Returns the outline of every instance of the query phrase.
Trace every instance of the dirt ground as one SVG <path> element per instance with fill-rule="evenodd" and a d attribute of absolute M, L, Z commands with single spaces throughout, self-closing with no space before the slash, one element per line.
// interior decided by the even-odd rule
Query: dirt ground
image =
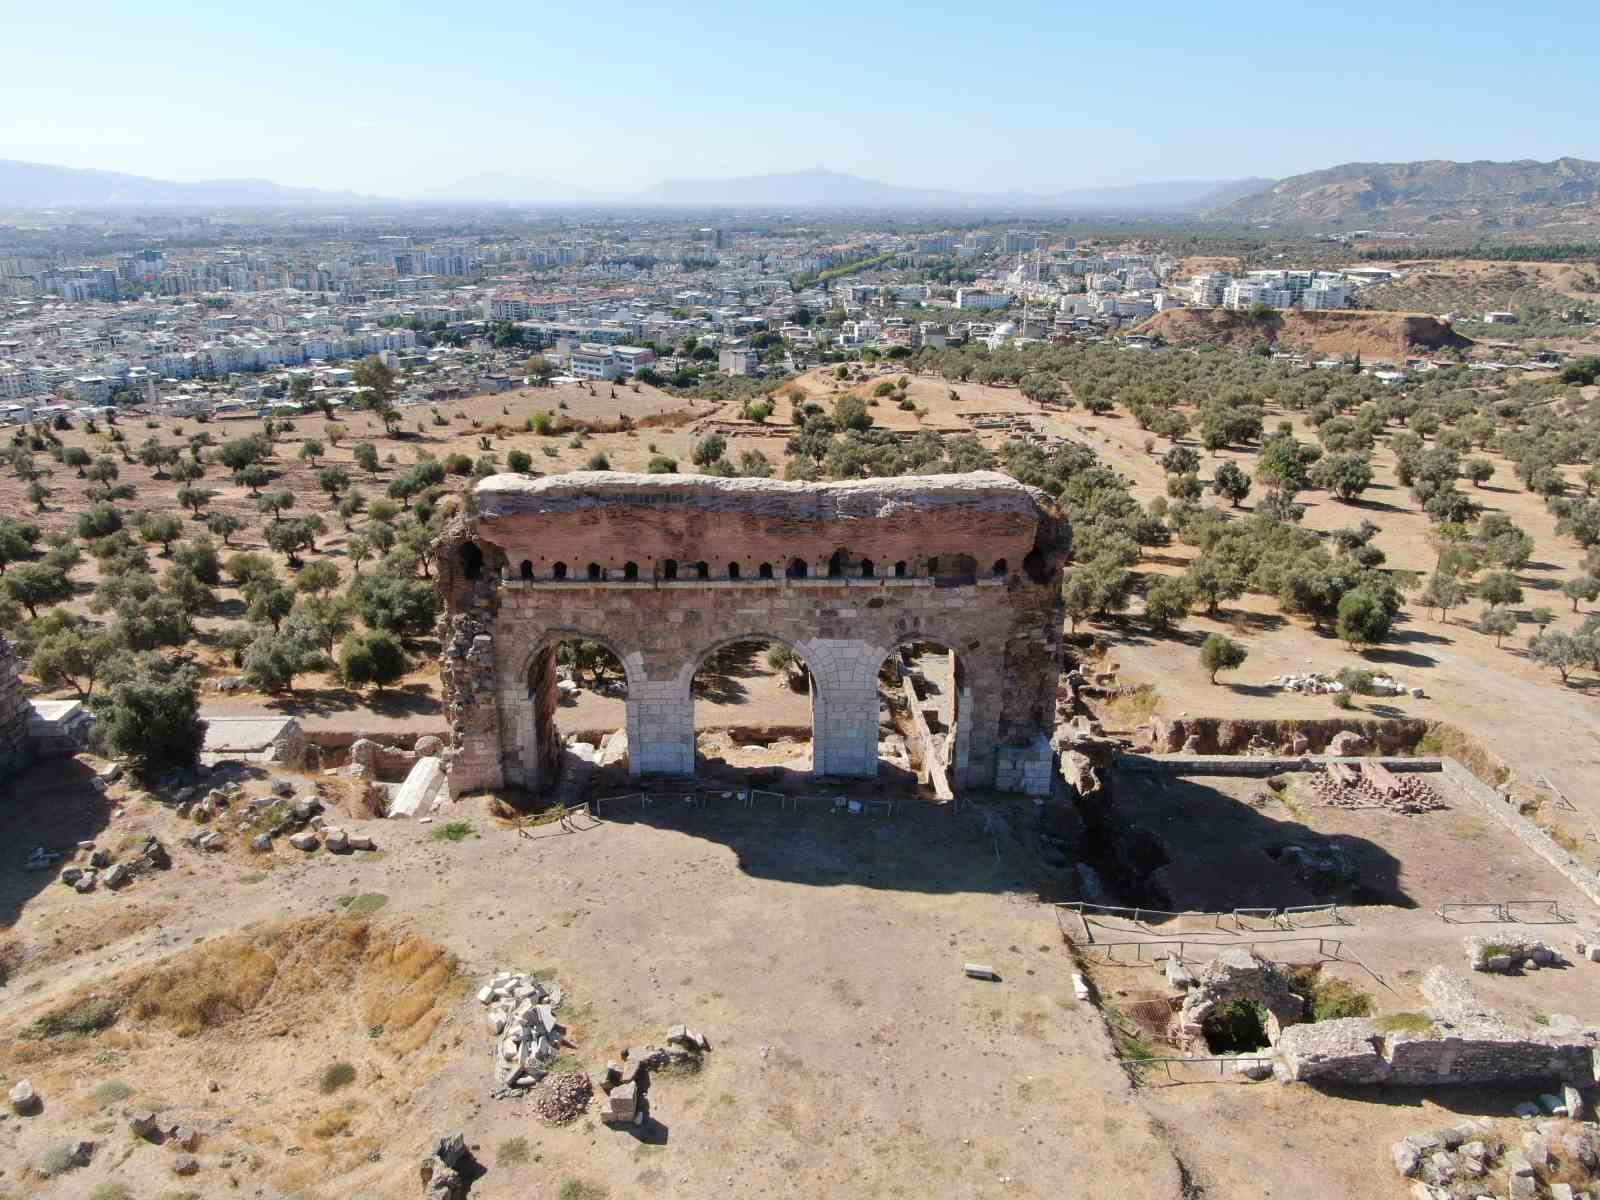
<path fill-rule="evenodd" d="M 576 1180 L 600 1189 L 584 1195 L 923 1196 L 931 1185 L 974 1198 L 1093 1194 L 1112 1163 L 1130 1195 L 1178 1196 L 1178 1165 L 1116 1065 L 1096 1010 L 1073 999 L 1070 964 L 1049 909 L 1029 896 L 1027 851 L 1009 833 L 1012 808 L 990 834 L 971 811 L 915 805 L 893 820 L 833 815 L 821 804 L 798 811 L 624 809 L 577 834 L 542 825 L 524 836 L 488 817 L 485 800 L 464 801 L 433 822 L 339 820 L 377 839 L 378 852 L 336 857 L 289 848 L 251 857 L 240 844 L 209 856 L 178 841 L 188 824 L 149 800 L 82 796 L 85 771 L 64 770 L 0 816 L 15 968 L 0 995 L 0 1083 L 29 1075 L 45 1098 L 40 1115 L 0 1121 L 0 1196 L 81 1197 L 101 1183 L 122 1183 L 136 1199 L 178 1193 L 313 1197 L 413 1194 L 417 1156 L 433 1135 L 463 1129 L 487 1171 L 473 1197 L 555 1197 Z M 597 1076 L 606 1061 L 684 1021 L 706 1032 L 714 1046 L 699 1074 L 659 1079 L 649 1092 L 650 1122 L 642 1131 L 611 1131 L 588 1117 L 561 1129 L 542 1126 L 526 1100 L 491 1099 L 493 1039 L 471 992 L 485 976 L 515 967 L 563 987 L 574 1063 Z M 240 1014 L 221 1001 L 190 1031 L 174 1030 L 133 1002 L 102 1032 L 42 1034 L 36 1022 L 95 996 L 121 997 L 127 969 L 184 982 L 205 963 L 226 979 L 236 956 L 276 955 L 275 981 Z M 173 869 L 85 897 L 19 865 L 24 843 L 92 839 L 113 846 L 150 830 L 172 848 Z M 145 1104 L 201 1130 L 201 1173 L 187 1183 L 170 1174 L 176 1150 L 133 1139 L 120 1113 Z M 83 1136 L 100 1143 L 89 1166 L 45 1182 L 22 1174 L 54 1147 Z M 378 1027 L 423 1002 L 440 1014 L 420 1041 Z M 430 975 L 401 967 L 420 946 L 450 968 Z M 348 1062 L 358 1085 L 326 1090 L 329 1067 Z M 966 979 L 965 961 L 993 963 L 999 984 Z M 46 797 L 66 823 L 39 827 Z M 290 922 L 290 934 L 261 932 L 271 922 Z"/>

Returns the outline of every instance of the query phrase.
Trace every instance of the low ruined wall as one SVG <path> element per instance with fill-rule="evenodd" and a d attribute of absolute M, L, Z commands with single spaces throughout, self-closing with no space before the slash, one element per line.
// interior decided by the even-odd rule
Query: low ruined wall
<path fill-rule="evenodd" d="M 1492 1023 L 1475 1024 L 1456 1032 L 1384 1033 L 1375 1022 L 1364 1017 L 1291 1026 L 1283 1031 L 1275 1046 L 1276 1067 L 1282 1079 L 1331 1086 L 1364 1085 L 1411 1086 L 1500 1086 L 1566 1083 L 1587 1087 L 1594 1082 L 1596 1041 L 1593 1031 L 1575 1034 L 1511 1033 Z"/>
<path fill-rule="evenodd" d="M 1338 734 L 1351 731 L 1386 755 L 1409 755 L 1429 735 L 1433 723 L 1418 719 L 1336 718 L 1314 719 L 1247 719 L 1184 716 L 1168 720 L 1156 716 L 1142 728 L 1156 753 L 1177 753 L 1193 738 L 1195 744 L 1190 754 L 1213 755 L 1245 755 L 1253 742 L 1264 742 L 1271 746 L 1287 747 L 1297 736 L 1306 738 L 1310 753 L 1321 753 Z"/>
<path fill-rule="evenodd" d="M 1438 772 L 1444 769 L 1443 760 L 1432 758 L 1370 757 L 1364 758 L 1344 758 L 1324 755 L 1284 756 L 1249 756 L 1174 754 L 1152 755 L 1118 754 L 1113 762 L 1116 770 L 1136 773 L 1193 776 L 1229 776 L 1263 778 L 1282 773 L 1319 770 L 1332 762 L 1352 763 L 1375 762 L 1394 772 Z"/>

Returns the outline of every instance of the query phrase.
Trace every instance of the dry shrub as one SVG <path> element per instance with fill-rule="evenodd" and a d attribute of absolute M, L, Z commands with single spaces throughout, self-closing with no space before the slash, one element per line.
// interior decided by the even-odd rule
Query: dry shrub
<path fill-rule="evenodd" d="M 363 1022 L 370 1027 L 382 1027 L 386 1043 L 398 1053 L 405 1054 L 425 1044 L 460 990 L 455 961 L 442 947 L 419 935 L 411 934 L 396 938 L 388 934 L 373 941 L 361 978 L 360 1005 Z"/>
<path fill-rule="evenodd" d="M 22 941 L 14 935 L 0 936 L 0 985 L 5 985 L 19 969 L 27 957 L 27 953 Z"/>
<path fill-rule="evenodd" d="M 351 1124 L 351 1117 L 348 1111 L 341 1107 L 328 1110 L 315 1118 L 308 1124 L 307 1129 L 311 1136 L 320 1140 L 326 1140 L 347 1132 Z"/>
<path fill-rule="evenodd" d="M 132 1011 L 137 1020 L 164 1025 L 182 1036 L 192 1036 L 253 1010 L 273 983 L 278 966 L 272 955 L 243 937 L 233 936 L 211 940 L 178 956 L 171 964 L 150 971 L 132 992 Z"/>

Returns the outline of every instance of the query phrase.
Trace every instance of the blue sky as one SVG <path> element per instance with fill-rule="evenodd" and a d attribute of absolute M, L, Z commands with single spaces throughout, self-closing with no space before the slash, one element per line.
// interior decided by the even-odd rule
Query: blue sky
<path fill-rule="evenodd" d="M 1600 75 L 1595 69 L 1600 7 L 1592 3 L 1259 5 L 1231 4 L 882 4 L 820 0 L 797 4 L 423 4 L 402 0 L 277 0 L 265 5 L 167 0 L 72 3 L 0 0 L 0 41 L 8 49 L 0 82 L 0 157 L 111 169 L 175 179 L 245 176 L 404 197 L 481 172 L 539 177 L 603 192 L 636 189 L 662 178 L 717 177 L 823 166 L 910 186 L 1044 191 L 1151 180 L 1288 174 L 1354 160 L 1600 157 Z"/>

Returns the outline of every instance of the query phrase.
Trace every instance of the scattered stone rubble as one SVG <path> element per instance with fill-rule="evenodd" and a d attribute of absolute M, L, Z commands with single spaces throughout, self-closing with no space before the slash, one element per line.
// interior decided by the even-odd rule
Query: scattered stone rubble
<path fill-rule="evenodd" d="M 63 869 L 59 877 L 61 883 L 72 888 L 81 894 L 91 893 L 101 883 L 113 890 L 119 889 L 137 877 L 156 870 L 165 870 L 171 866 L 171 858 L 164 846 L 156 837 L 150 836 L 145 839 L 136 855 L 122 862 L 113 863 L 108 853 L 94 847 L 94 842 L 80 842 L 77 851 L 88 855 L 87 866 L 70 866 Z M 53 854 L 52 859 L 61 857 Z"/>
<path fill-rule="evenodd" d="M 8 1091 L 9 1104 L 13 1112 L 19 1115 L 31 1115 L 40 1109 L 41 1103 L 38 1093 L 30 1081 L 23 1078 Z"/>
<path fill-rule="evenodd" d="M 1417 772 L 1396 774 L 1374 760 L 1363 760 L 1359 768 L 1343 763 L 1333 762 L 1311 776 L 1312 786 L 1325 805 L 1344 808 L 1381 808 L 1401 814 L 1413 814 L 1441 810 L 1448 807 L 1438 794 Z"/>
<path fill-rule="evenodd" d="M 601 1104 L 600 1118 L 606 1124 L 642 1126 L 647 1114 L 647 1096 L 651 1073 L 675 1066 L 698 1067 L 701 1055 L 710 1049 L 709 1040 L 702 1034 L 681 1025 L 668 1030 L 668 1047 L 643 1046 L 624 1050 L 621 1062 L 608 1064 L 600 1085 L 605 1097 Z"/>
<path fill-rule="evenodd" d="M 1535 970 L 1565 962 L 1561 954 L 1542 940 L 1525 935 L 1516 934 L 1478 935 L 1466 937 L 1464 945 L 1472 971 L 1504 973 L 1516 968 Z"/>
<path fill-rule="evenodd" d="M 467 1174 L 473 1164 L 462 1133 L 456 1133 L 438 1139 L 432 1152 L 423 1159 L 419 1172 L 426 1200 L 463 1200 L 471 1183 Z"/>
<path fill-rule="evenodd" d="M 1322 671 L 1278 676 L 1266 680 L 1266 686 L 1286 691 L 1304 694 L 1340 694 L 1348 689 L 1333 675 Z M 1409 695 L 1415 698 L 1421 698 L 1424 690 L 1419 687 L 1410 687 L 1388 676 L 1376 676 L 1371 681 L 1371 694 L 1383 696 Z"/>
<path fill-rule="evenodd" d="M 1411 1191 L 1416 1200 L 1461 1200 L 1493 1194 L 1524 1200 L 1548 1195 L 1553 1200 L 1578 1200 L 1591 1195 L 1590 1191 L 1578 1192 L 1569 1180 L 1600 1180 L 1600 1142 L 1594 1125 L 1569 1120 L 1534 1120 L 1541 1111 L 1552 1112 L 1568 1107 L 1555 1096 L 1543 1096 L 1542 1107 L 1529 1104 L 1523 1118 L 1534 1125 L 1517 1136 L 1502 1130 L 1495 1120 L 1482 1118 L 1401 1139 L 1391 1150 L 1396 1171 L 1404 1178 L 1416 1180 Z M 1575 1089 L 1566 1090 L 1582 1102 Z"/>
<path fill-rule="evenodd" d="M 477 992 L 479 1002 L 489 1008 L 486 1019 L 497 1040 L 495 1065 L 497 1082 L 505 1089 L 520 1089 L 534 1086 L 546 1077 L 548 1065 L 559 1053 L 562 1028 L 554 1016 L 563 999 L 561 988 L 543 985 L 527 973 L 503 972 L 496 975 Z"/>
<path fill-rule="evenodd" d="M 1600 962 L 1600 929 L 1587 928 L 1579 930 L 1574 942 L 1574 947 L 1579 958 L 1593 962 Z"/>

